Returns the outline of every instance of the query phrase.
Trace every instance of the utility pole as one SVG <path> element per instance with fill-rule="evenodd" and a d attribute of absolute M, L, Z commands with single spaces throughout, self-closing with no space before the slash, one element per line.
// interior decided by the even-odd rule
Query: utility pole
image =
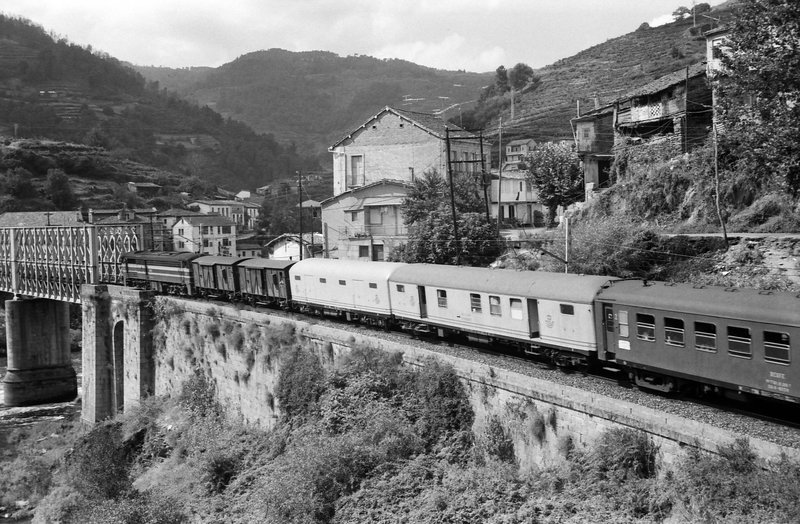
<path fill-rule="evenodd" d="M 454 187 L 452 170 L 451 165 L 450 131 L 446 126 L 445 129 L 447 162 L 447 169 L 450 188 L 450 195 L 455 244 L 456 250 L 456 265 L 460 265 L 460 252 L 458 228 L 454 195 Z"/>
<path fill-rule="evenodd" d="M 564 216 L 565 232 L 565 255 L 564 259 L 565 269 L 565 274 L 568 273 L 568 266 L 570 246 L 570 239 L 569 218 L 566 216 Z"/>
<path fill-rule="evenodd" d="M 480 165 L 481 183 L 483 187 L 484 198 L 487 222 L 490 222 L 490 207 L 488 195 L 488 189 L 491 183 L 490 175 L 487 175 L 485 167 L 485 161 L 483 145 L 484 145 L 483 138 L 483 131 L 481 130 L 479 134 L 480 144 L 480 159 L 481 157 Z"/>
<path fill-rule="evenodd" d="M 498 156 L 499 160 L 498 181 L 498 185 L 497 198 L 498 202 L 497 219 L 497 226 L 499 231 L 501 227 L 502 203 L 502 172 L 503 164 L 502 159 L 503 155 L 502 148 L 502 116 L 500 116 L 499 123 L 499 152 Z"/>
<path fill-rule="evenodd" d="M 303 260 L 303 220 L 302 197 L 302 184 L 301 171 L 297 170 L 296 173 L 298 177 L 298 196 L 299 218 L 299 256 L 300 260 Z"/>

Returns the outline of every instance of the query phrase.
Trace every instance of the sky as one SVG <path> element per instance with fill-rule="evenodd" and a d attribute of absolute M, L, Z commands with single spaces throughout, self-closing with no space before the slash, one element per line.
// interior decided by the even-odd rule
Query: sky
<path fill-rule="evenodd" d="M 294 51 L 325 50 L 344 56 L 360 54 L 381 58 L 398 58 L 438 69 L 492 72 L 501 64 L 509 68 L 522 61 L 536 69 L 638 28 L 644 21 L 654 25 L 670 21 L 670 14 L 679 6 L 691 7 L 693 0 L 227 0 L 0 0 L 0 13 L 27 18 L 57 36 L 136 65 L 178 67 L 207 66 L 217 67 L 252 51 L 278 48 Z M 705 0 L 714 7 L 724 0 Z"/>

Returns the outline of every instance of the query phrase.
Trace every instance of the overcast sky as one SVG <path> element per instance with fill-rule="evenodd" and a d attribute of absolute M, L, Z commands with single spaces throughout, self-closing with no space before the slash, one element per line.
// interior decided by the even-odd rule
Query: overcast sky
<path fill-rule="evenodd" d="M 521 61 L 538 68 L 611 38 L 633 31 L 644 21 L 655 25 L 669 20 L 669 14 L 682 4 L 690 8 L 693 0 L 227 0 L 1 0 L 0 11 L 7 15 L 21 16 L 74 43 L 88 46 L 134 64 L 176 67 L 199 66 L 219 66 L 249 52 L 276 47 L 292 51 L 327 50 L 343 56 L 360 54 L 383 58 L 399 58 L 435 68 L 479 72 L 493 71 L 500 64 L 510 67 Z M 705 0 L 713 6 L 724 0 Z"/>

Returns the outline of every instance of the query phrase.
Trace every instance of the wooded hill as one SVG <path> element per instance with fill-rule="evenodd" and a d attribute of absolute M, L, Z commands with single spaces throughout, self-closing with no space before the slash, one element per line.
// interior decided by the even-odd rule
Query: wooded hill
<path fill-rule="evenodd" d="M 299 52 L 272 49 L 247 54 L 218 68 L 187 68 L 183 69 L 135 67 L 148 79 L 188 99 L 213 108 L 224 116 L 241 120 L 260 132 L 270 133 L 280 142 L 294 141 L 322 152 L 345 132 L 358 125 L 386 105 L 420 111 L 437 111 L 461 102 L 465 114 L 478 100 L 484 87 L 494 82 L 494 72 L 480 74 L 430 69 L 401 60 L 382 60 L 366 56 L 343 57 L 324 51 Z M 597 45 L 536 71 L 541 82 L 535 89 L 518 93 L 514 121 L 510 117 L 510 99 L 495 101 L 495 108 L 479 122 L 490 136 L 497 132 L 497 116 L 503 115 L 504 133 L 544 140 L 571 138 L 570 118 L 576 114 L 576 101 L 580 99 L 583 109 L 594 107 L 594 98 L 604 103 L 653 79 L 705 59 L 705 41 L 703 32 L 711 28 L 711 19 L 699 16 L 696 28 L 690 18 L 653 28 L 644 24 L 637 30 Z M 730 16 L 730 7 L 722 6 L 708 14 L 715 18 Z M 444 114 L 459 123 L 459 111 L 455 107 Z M 507 69 L 515 64 L 504 64 Z"/>
<path fill-rule="evenodd" d="M 145 77 L 186 98 L 214 109 L 224 116 L 245 122 L 257 131 L 272 134 L 280 143 L 295 142 L 322 154 L 333 142 L 387 105 L 416 111 L 429 112 L 439 111 L 454 104 L 475 100 L 481 88 L 492 81 L 493 73 L 473 73 L 432 69 L 399 59 L 379 59 L 362 55 L 342 57 L 334 53 L 322 51 L 292 52 L 278 49 L 248 53 L 218 68 L 193 68 L 179 69 L 148 67 L 135 67 Z"/>
<path fill-rule="evenodd" d="M 135 71 L 112 57 L 71 43 L 46 32 L 43 28 L 25 19 L 0 14 L 0 135 L 23 138 L 45 138 L 103 148 L 113 157 L 127 159 L 186 176 L 192 175 L 236 189 L 257 187 L 293 173 L 298 169 L 318 168 L 316 160 L 301 157 L 291 145 L 282 145 L 271 137 L 258 134 L 244 124 L 224 118 L 211 109 L 199 107 L 164 91 Z"/>

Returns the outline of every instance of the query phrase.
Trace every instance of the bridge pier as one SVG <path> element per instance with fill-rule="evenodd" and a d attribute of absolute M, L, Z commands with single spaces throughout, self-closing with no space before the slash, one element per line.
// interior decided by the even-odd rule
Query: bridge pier
<path fill-rule="evenodd" d="M 77 396 L 77 377 L 70 358 L 69 303 L 46 299 L 15 299 L 5 301 L 8 363 L 7 372 L 3 379 L 5 406 L 20 406 L 70 400 Z"/>
<path fill-rule="evenodd" d="M 83 327 L 82 380 L 83 399 L 82 419 L 89 424 L 114 416 L 154 393 L 155 371 L 152 348 L 153 313 L 151 308 L 153 293 L 114 285 L 94 285 L 84 284 L 81 289 Z"/>

